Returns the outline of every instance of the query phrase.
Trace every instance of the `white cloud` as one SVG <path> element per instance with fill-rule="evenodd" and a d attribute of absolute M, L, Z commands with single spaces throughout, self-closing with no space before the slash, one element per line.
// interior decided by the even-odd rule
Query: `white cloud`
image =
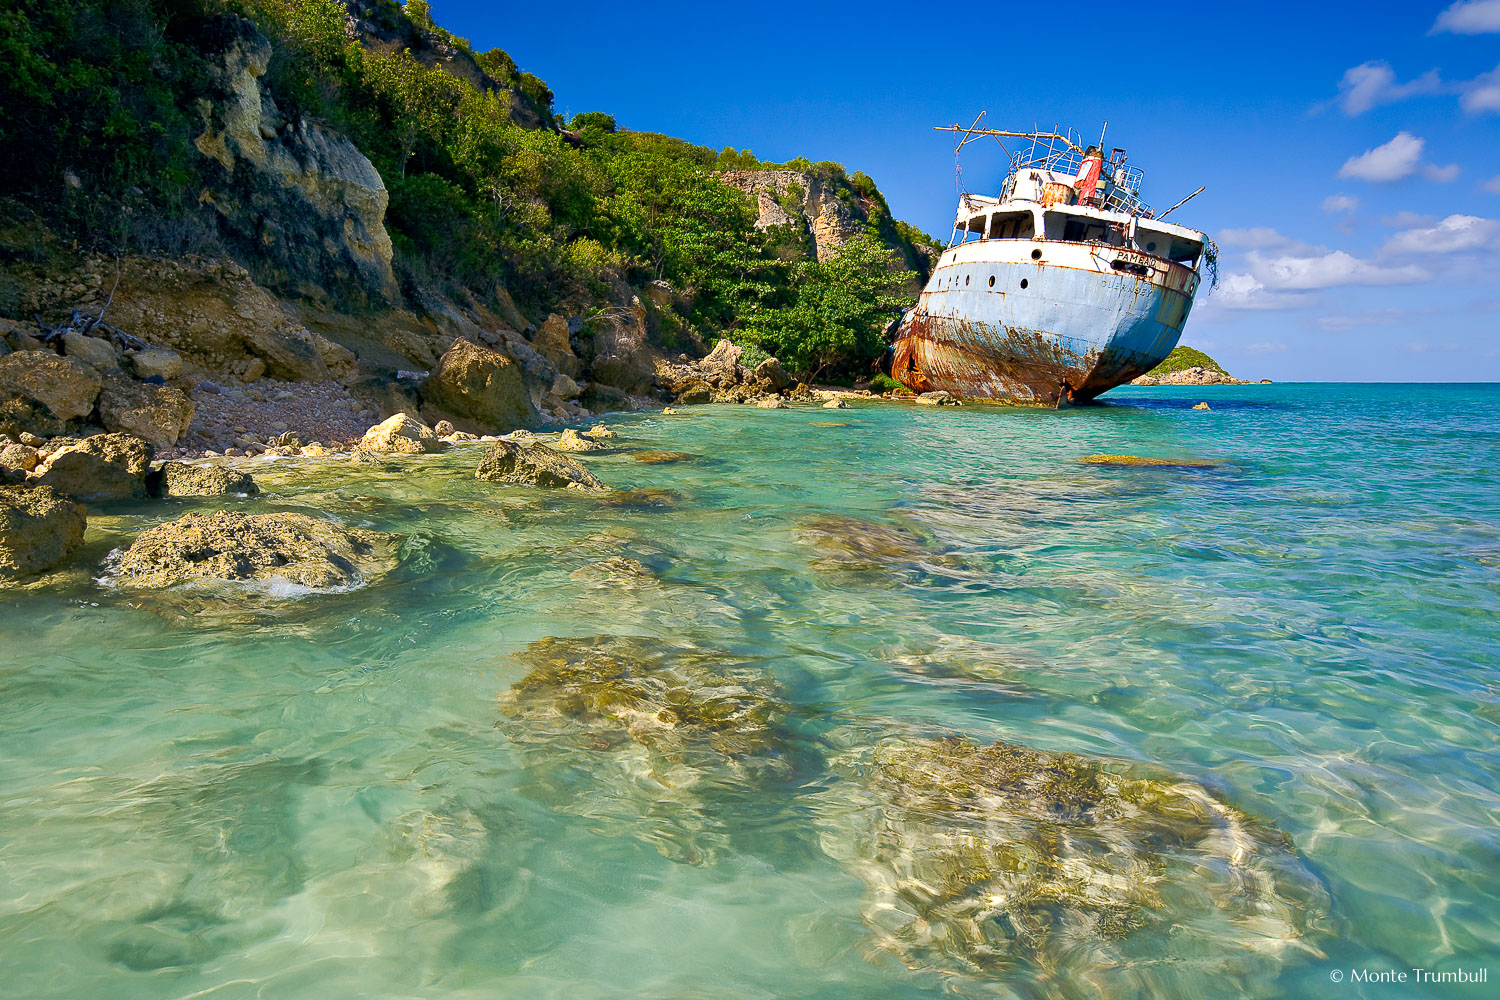
<path fill-rule="evenodd" d="M 1223 275 L 1209 302 L 1217 306 L 1232 310 L 1251 310 L 1255 311 L 1289 309 L 1311 304 L 1313 298 L 1309 294 L 1277 292 L 1269 290 L 1253 275 L 1246 273 L 1231 273 Z"/>
<path fill-rule="evenodd" d="M 1328 196 L 1320 205 L 1323 211 L 1331 214 L 1352 213 L 1359 207 L 1359 201 L 1356 197 L 1340 193 Z"/>
<path fill-rule="evenodd" d="M 1500 65 L 1495 69 L 1461 85 L 1460 107 L 1467 113 L 1500 112 Z"/>
<path fill-rule="evenodd" d="M 1287 344 L 1279 342 L 1260 342 L 1251 344 L 1244 348 L 1244 353 L 1252 355 L 1266 355 L 1285 352 L 1287 349 Z"/>
<path fill-rule="evenodd" d="M 1338 176 L 1377 182 L 1392 182 L 1409 176 L 1417 170 L 1426 141 L 1403 130 L 1388 142 L 1349 159 L 1339 171 Z"/>
<path fill-rule="evenodd" d="M 1441 167 L 1427 163 L 1421 169 L 1422 175 L 1429 180 L 1440 183 L 1448 183 L 1456 179 L 1462 169 L 1456 164 L 1452 164 Z"/>
<path fill-rule="evenodd" d="M 1455 253 L 1500 245 L 1500 221 L 1472 216 L 1455 214 L 1447 217 L 1434 226 L 1410 229 L 1394 234 L 1383 247 L 1383 253 Z"/>
<path fill-rule="evenodd" d="M 1500 174 L 1484 182 L 1482 186 L 1484 191 L 1494 194 L 1500 194 Z"/>
<path fill-rule="evenodd" d="M 1380 221 L 1384 225 L 1390 228 L 1404 229 L 1430 225 L 1436 222 L 1436 216 L 1418 213 L 1407 210 L 1401 210 L 1392 215 L 1382 217 Z"/>
<path fill-rule="evenodd" d="M 1479 34 L 1500 32 L 1500 0 L 1459 0 L 1440 13 L 1430 33 L 1450 32 L 1461 34 Z"/>
<path fill-rule="evenodd" d="M 1416 265 L 1384 266 L 1352 255 L 1342 250 L 1313 255 L 1284 254 L 1275 256 L 1266 256 L 1254 251 L 1249 256 L 1250 272 L 1265 288 L 1275 291 L 1305 291 L 1352 285 L 1379 286 L 1421 283 L 1431 279 L 1428 272 Z"/>
<path fill-rule="evenodd" d="M 1378 106 L 1393 103 L 1418 95 L 1441 93 L 1444 87 L 1437 70 L 1432 70 L 1406 83 L 1397 83 L 1395 72 L 1388 63 L 1371 61 L 1348 69 L 1340 81 L 1338 102 L 1345 113 L 1352 116 L 1360 115 Z"/>

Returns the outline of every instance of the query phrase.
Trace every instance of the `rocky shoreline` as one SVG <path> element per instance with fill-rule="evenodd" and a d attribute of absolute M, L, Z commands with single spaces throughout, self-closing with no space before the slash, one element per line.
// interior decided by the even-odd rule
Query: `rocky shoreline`
<path fill-rule="evenodd" d="M 1202 386 L 1207 385 L 1248 385 L 1273 384 L 1271 379 L 1253 380 L 1244 380 L 1235 378 L 1223 372 L 1200 366 L 1194 366 L 1182 370 L 1160 375 L 1149 373 L 1132 380 L 1130 384 L 1135 386 L 1182 385 Z"/>

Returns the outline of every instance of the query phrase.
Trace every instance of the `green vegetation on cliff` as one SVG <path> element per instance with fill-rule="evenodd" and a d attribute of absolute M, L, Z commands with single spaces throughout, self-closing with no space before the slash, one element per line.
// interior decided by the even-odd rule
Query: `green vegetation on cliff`
<path fill-rule="evenodd" d="M 1155 376 L 1161 376 L 1175 373 L 1194 367 L 1200 367 L 1213 372 L 1217 372 L 1228 377 L 1228 373 L 1215 361 L 1205 353 L 1186 346 L 1178 346 L 1156 367 L 1149 374 Z"/>
<path fill-rule="evenodd" d="M 501 290 L 530 309 L 585 313 L 657 278 L 670 282 L 678 298 L 654 326 L 667 347 L 722 334 L 778 353 L 797 369 L 856 372 L 881 350 L 880 332 L 899 305 L 931 237 L 895 220 L 871 178 L 830 163 L 791 162 L 840 198 L 859 203 L 868 231 L 839 259 L 817 262 L 789 227 L 758 228 L 752 200 L 716 179 L 719 169 L 765 169 L 749 151 L 713 150 L 661 135 L 620 130 L 608 113 L 584 113 L 566 123 L 552 112 L 552 92 L 499 49 L 481 52 L 437 26 L 427 2 L 312 0 L 14 0 L 0 17 L 0 48 L 8 68 L 0 77 L 0 186 L 68 238 L 109 250 L 230 252 L 283 293 L 300 294 L 308 280 L 285 266 L 261 266 L 267 243 L 231 233 L 203 198 L 214 154 L 202 148 L 204 95 L 223 85 L 223 55 L 252 23 L 270 43 L 272 54 L 260 83 L 289 130 L 306 121 L 348 137 L 376 168 L 390 196 L 385 218 L 403 301 L 418 308 L 437 299 L 488 302 Z"/>

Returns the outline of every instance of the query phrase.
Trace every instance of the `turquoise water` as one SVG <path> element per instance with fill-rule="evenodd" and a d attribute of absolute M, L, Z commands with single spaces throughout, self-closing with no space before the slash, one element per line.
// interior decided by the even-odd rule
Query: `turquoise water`
<path fill-rule="evenodd" d="M 188 505 L 126 507 L 91 518 L 86 574 L 6 596 L 0 608 L 0 946 L 7 994 L 55 997 L 685 997 L 1486 996 L 1494 985 L 1350 984 L 1351 970 L 1500 970 L 1500 473 L 1500 386 L 1273 386 L 1116 390 L 1106 406 L 1065 412 L 863 404 L 847 410 L 708 407 L 619 418 L 619 449 L 585 459 L 605 482 L 639 491 L 622 504 L 475 482 L 475 449 L 375 468 L 312 460 L 254 467 L 265 493 L 243 510 L 310 509 L 407 537 L 397 574 L 357 591 L 287 600 L 127 595 L 95 582 L 111 548 Z M 911 913 L 912 870 L 952 839 L 900 810 L 870 771 L 870 747 L 918 745 L 941 735 L 1105 758 L 1116 772 L 1167 775 L 1233 817 L 1255 843 L 1243 867 L 1218 846 L 1148 857 L 1144 881 L 1163 888 L 1132 928 L 1106 937 L 1061 901 L 1030 910 L 1050 927 L 978 959 L 969 944 L 914 944 L 942 915 Z M 534 670 L 594 651 L 663 665 L 684 690 L 722 683 L 740 703 L 772 705 L 749 750 L 713 739 L 652 741 L 516 683 Z M 1214 467 L 1104 467 L 1078 463 L 1094 452 L 1215 461 Z M 637 462 L 644 447 L 684 453 L 676 462 Z"/>

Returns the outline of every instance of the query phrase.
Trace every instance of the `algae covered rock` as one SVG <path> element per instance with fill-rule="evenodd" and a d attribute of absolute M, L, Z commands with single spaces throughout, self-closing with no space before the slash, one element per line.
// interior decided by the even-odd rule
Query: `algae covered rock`
<path fill-rule="evenodd" d="M 280 581 L 318 591 L 351 586 L 387 572 L 394 565 L 396 536 L 348 527 L 300 513 L 245 514 L 218 510 L 212 513 L 191 513 L 143 532 L 124 553 L 119 565 L 118 584 L 128 588 L 161 588 L 194 581 Z"/>
<path fill-rule="evenodd" d="M 1271 977 L 1286 954 L 1320 955 L 1311 939 L 1327 909 L 1326 892 L 1284 841 L 1199 785 L 1180 776 L 1069 753 L 1053 753 L 1003 742 L 983 746 L 960 738 L 922 739 L 896 737 L 848 752 L 835 764 L 853 783 L 829 794 L 848 797 L 847 810 L 825 815 L 824 849 L 850 866 L 866 884 L 865 918 L 881 945 L 911 966 L 1021 980 L 1056 979 L 1060 995 L 1190 995 L 1192 978 L 1237 972 Z"/>
<path fill-rule="evenodd" d="M 761 669 L 726 652 L 682 642 L 635 637 L 547 638 L 532 644 L 518 657 L 531 671 L 500 697 L 501 731 L 522 749 L 540 794 L 562 811 L 583 811 L 592 818 L 610 812 L 672 859 L 696 864 L 711 859 L 726 841 L 737 803 L 794 774 L 794 752 L 784 723 L 791 710 L 774 681 Z M 597 786 L 590 795 L 579 797 L 576 781 L 579 772 L 589 774 Z"/>
<path fill-rule="evenodd" d="M 806 521 L 796 531 L 797 540 L 815 551 L 814 568 L 823 571 L 845 571 L 849 572 L 882 571 L 926 562 L 934 557 L 922 535 L 907 525 L 896 523 L 879 523 L 842 515 L 826 515 Z"/>
<path fill-rule="evenodd" d="M 42 486 L 37 488 L 0 487 L 0 580 L 41 572 L 57 565 L 81 545 L 86 525 L 85 509 L 49 487 Z"/>
<path fill-rule="evenodd" d="M 601 492 L 607 488 L 601 481 L 577 461 L 542 445 L 535 444 L 527 446 L 503 439 L 491 443 L 484 453 L 475 474 L 481 480 L 538 486 L 552 488 L 571 488 Z"/>
<path fill-rule="evenodd" d="M 236 470 L 210 465 L 192 465 L 181 462 L 171 461 L 163 464 L 159 470 L 160 495 L 167 497 L 199 497 L 235 494 L 242 495 L 256 495 L 259 490 L 250 474 Z"/>

